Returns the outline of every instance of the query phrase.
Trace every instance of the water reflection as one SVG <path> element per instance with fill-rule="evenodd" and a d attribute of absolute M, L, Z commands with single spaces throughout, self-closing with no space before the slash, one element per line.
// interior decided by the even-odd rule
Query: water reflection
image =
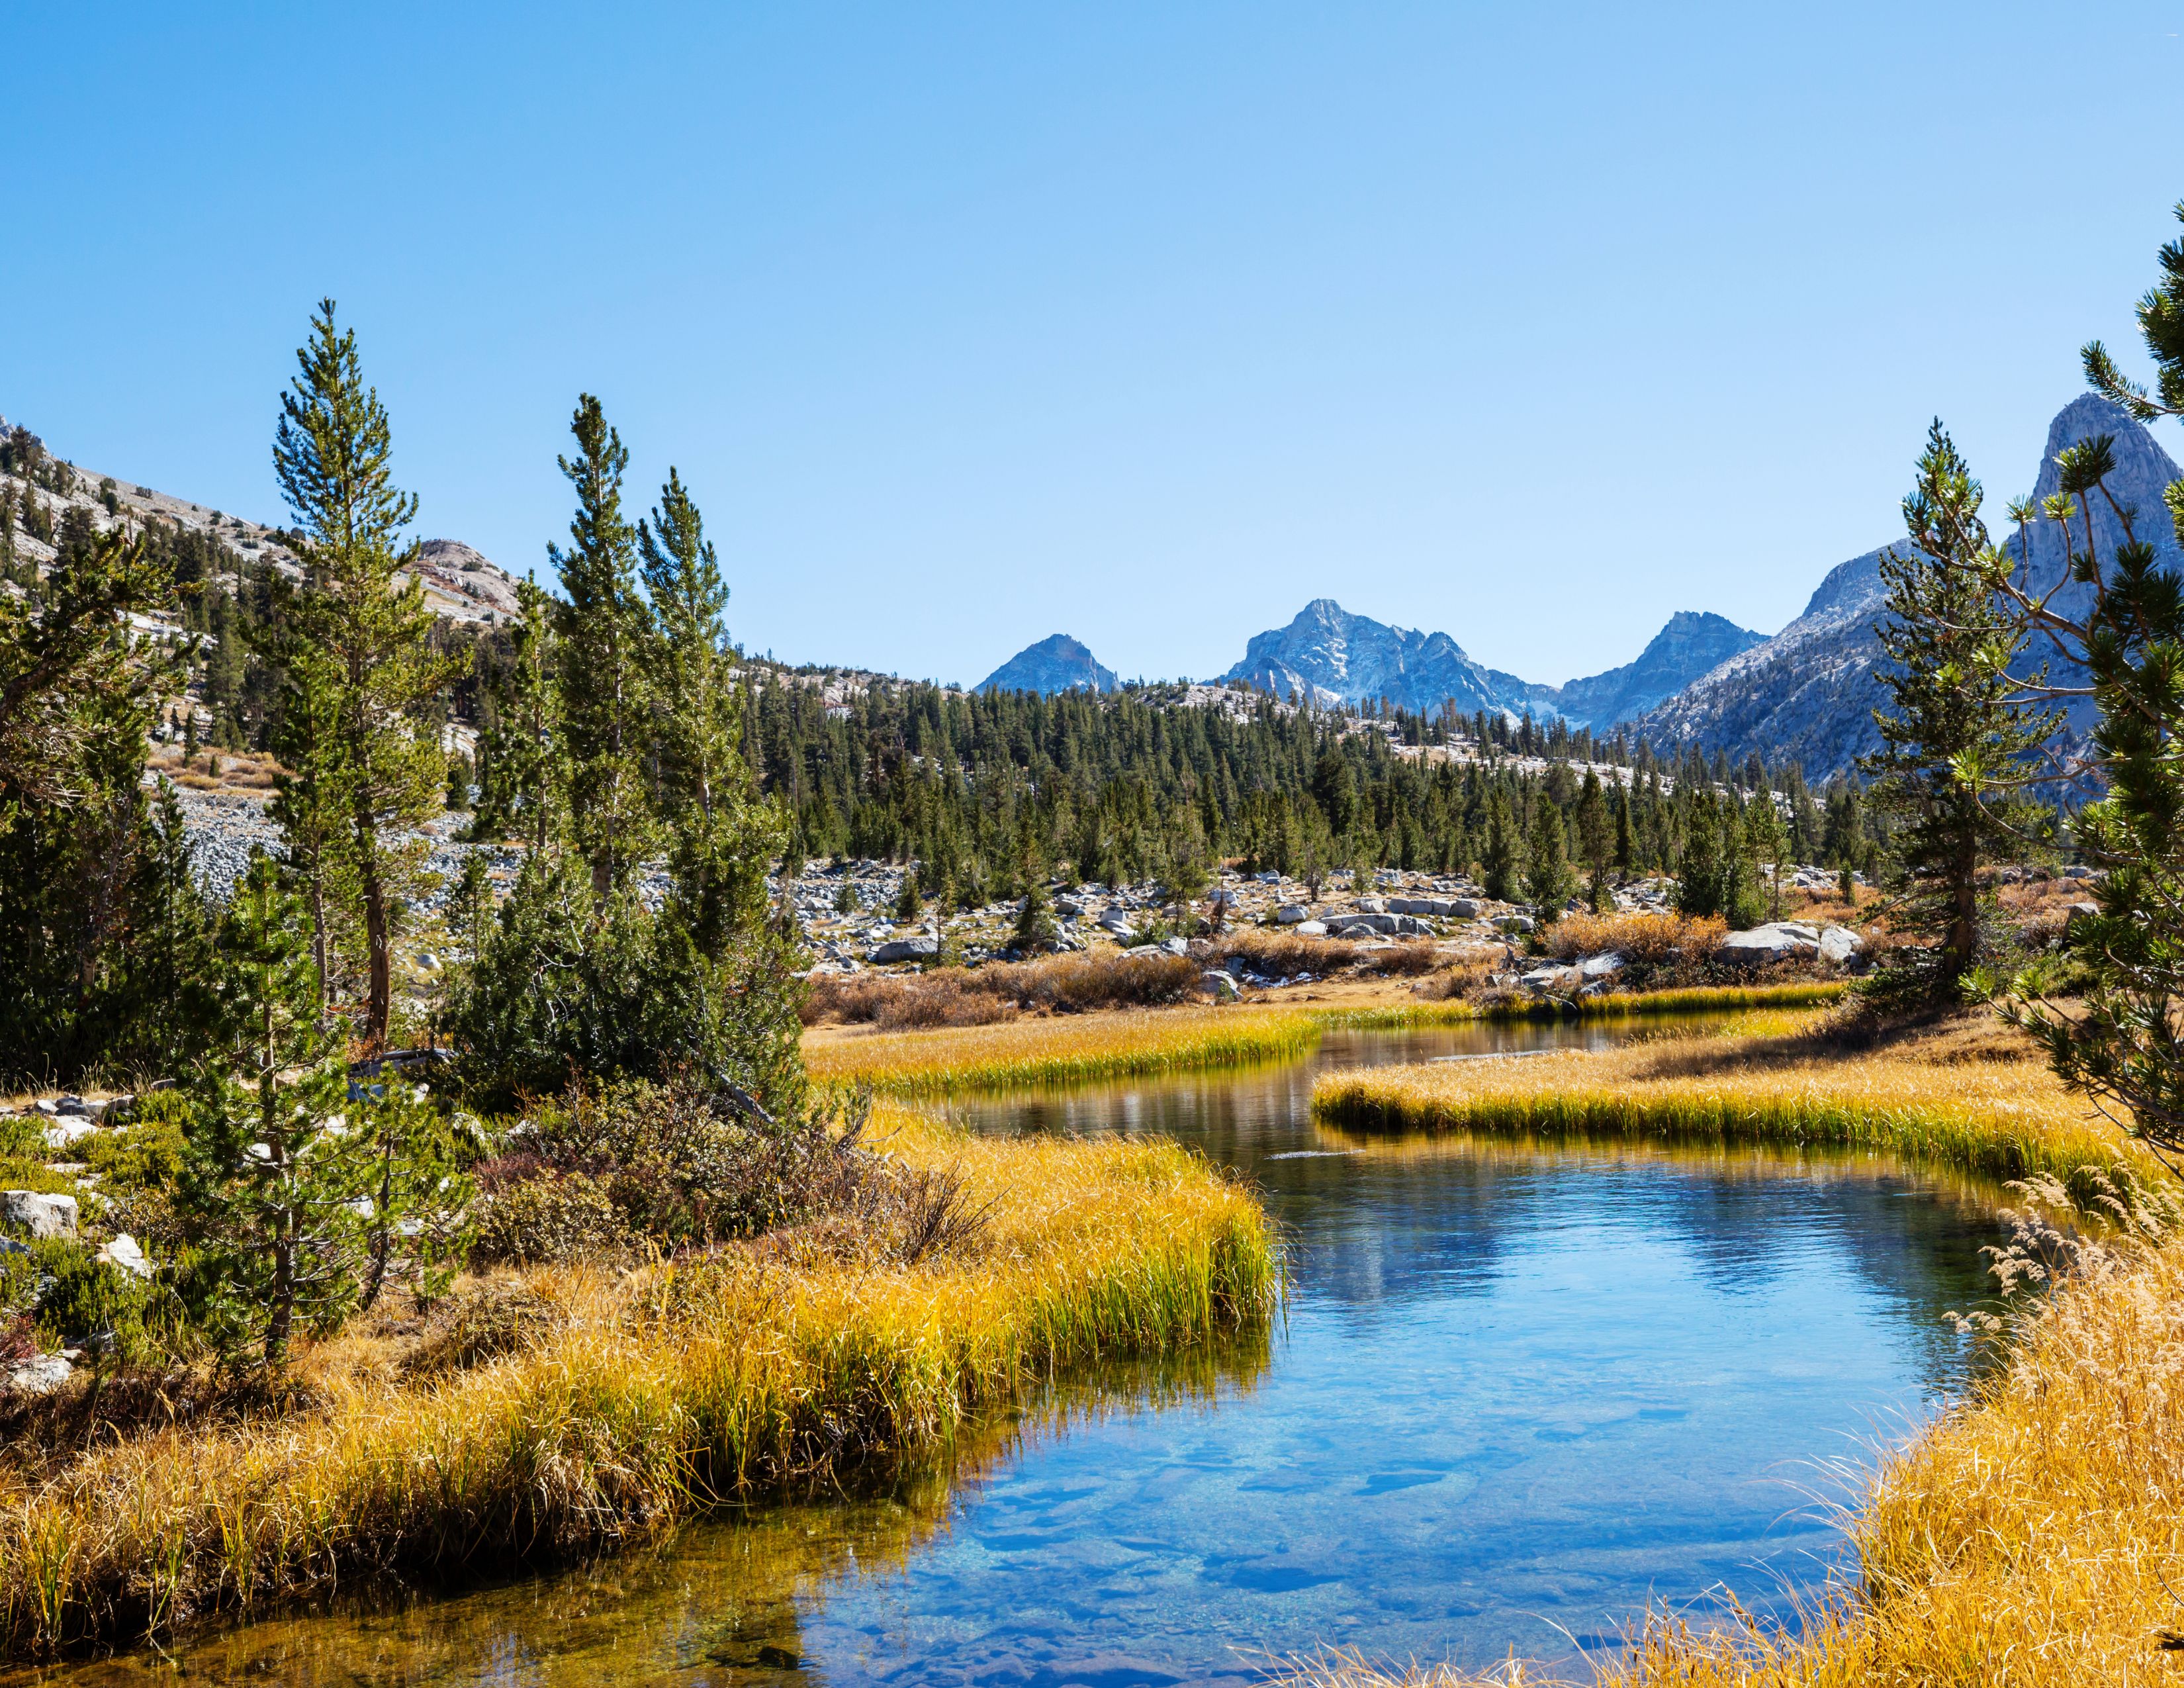
<path fill-rule="evenodd" d="M 1262 1340 L 1178 1369 L 1107 1367 L 964 1443 L 951 1462 L 861 1499 L 788 1507 L 689 1529 L 668 1550 L 507 1588 L 262 1624 L 189 1647 L 187 1672 L 204 1680 L 510 1684 L 989 1681 L 1027 1685 L 1253 1680 L 1238 1650 L 1344 1642 L 1393 1656 L 1557 1658 L 1655 1598 L 1684 1603 L 1724 1583 L 1757 1601 L 1815 1579 L 1837 1544 L 1797 1492 L 1827 1482 L 1815 1463 L 1901 1434 L 1966 1363 L 1940 1313 L 1978 1301 L 1992 1191 L 1863 1155 L 1780 1155 L 1756 1149 L 1466 1139 L 1355 1139 L 1314 1126 L 1305 1106 L 1315 1067 L 1611 1039 L 1606 1029 L 1524 1026 L 1334 1038 L 1310 1065 L 984 1101 L 957 1111 L 974 1130 L 1156 1131 L 1180 1137 L 1257 1182 L 1290 1238 L 1295 1287 L 1270 1356 Z M 137 1682 L 157 1658 L 79 1668 L 71 1682 Z"/>

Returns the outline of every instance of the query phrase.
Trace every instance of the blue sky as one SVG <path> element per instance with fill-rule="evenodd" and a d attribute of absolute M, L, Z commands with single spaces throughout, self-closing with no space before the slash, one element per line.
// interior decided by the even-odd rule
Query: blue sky
<path fill-rule="evenodd" d="M 732 628 L 752 649 L 968 682 L 1049 632 L 1072 632 L 1125 675 L 1214 674 L 1316 594 L 1390 621 L 1446 630 L 1481 660 L 1547 682 L 1627 661 L 1673 610 L 1709 609 L 1769 632 L 1793 616 L 1827 568 L 1901 532 L 1896 506 L 1930 415 L 1947 420 L 1997 498 L 2029 487 L 2048 417 L 2077 390 L 2076 348 L 2094 334 L 2137 350 L 2130 317 L 2184 190 L 2184 3 L 1958 7 L 1295 6 L 1256 4 L 36 8 L 0 18 L 0 94 L 13 168 L 0 306 L 0 408 L 78 463 L 266 520 L 280 515 L 269 456 L 277 396 L 314 300 L 336 296 L 393 416 L 399 472 L 423 499 L 420 527 L 541 574 L 569 504 L 554 465 L 577 392 L 598 392 L 632 451 L 632 490 L 647 504 L 671 461 L 700 499 L 733 582 Z"/>

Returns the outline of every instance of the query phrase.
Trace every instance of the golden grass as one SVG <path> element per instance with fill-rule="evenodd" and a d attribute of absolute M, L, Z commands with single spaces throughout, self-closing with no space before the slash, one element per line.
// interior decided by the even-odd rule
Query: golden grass
<path fill-rule="evenodd" d="M 1620 1658 L 1602 1661 L 1596 1681 L 1607 1688 L 1853 1688 L 1853 1685 L 1992 1685 L 1992 1688 L 2062 1688 L 2174 1681 L 2178 1667 L 2172 1650 L 2184 1625 L 2184 1390 L 2176 1387 L 2184 1328 L 2184 1248 L 2170 1245 L 2089 1272 L 2022 1320 L 2009 1360 L 1926 1435 L 1883 1463 L 1851 1529 L 1858 1579 L 1808 1612 L 1801 1635 L 1744 1621 L 1708 1630 L 1658 1618 L 1641 1627 Z M 1308 1688 L 1454 1688 L 1540 1680 L 1513 1669 L 1476 1677 L 1450 1667 L 1380 1666 L 1351 1653 L 1290 1661 L 1283 1680 Z"/>
<path fill-rule="evenodd" d="M 1508 1000 L 1477 1004 L 1455 1000 L 1381 1004 L 1354 1010 L 1318 1011 L 1312 1017 L 1323 1025 L 1357 1029 L 1393 1028 L 1484 1022 L 1591 1020 L 1732 1012 L 1749 1009 L 1789 1009 L 1826 1006 L 1842 1000 L 1849 987 L 1843 981 L 1819 981 L 1762 985 L 1703 987 L 1606 994 L 1566 1002 L 1560 1000 Z"/>
<path fill-rule="evenodd" d="M 1303 1056 L 1316 1045 L 1321 1029 L 1313 1016 L 1293 1011 L 1228 1007 L 1178 1009 L 1113 1015 L 1028 1019 L 1005 1024 L 909 1033 L 846 1036 L 806 1050 L 806 1067 L 816 1082 L 862 1083 L 882 1093 L 900 1095 L 936 1095 L 971 1089 L 1028 1087 L 1239 1066 Z"/>
<path fill-rule="evenodd" d="M 1521 1132 L 1543 1135 L 1743 1138 L 1879 1149 L 2008 1179 L 2042 1173 L 2076 1180 L 2081 1167 L 2106 1164 L 2131 1150 L 2023 1046 L 1959 1033 L 1851 1055 L 1829 1050 L 1812 1037 L 1754 1036 L 1630 1045 L 1602 1053 L 1571 1053 L 1518 1061 L 1471 1061 L 1391 1067 L 1327 1075 L 1314 1086 L 1315 1117 L 1353 1131 Z"/>
<path fill-rule="evenodd" d="M 611 1545 L 645 1534 L 706 1500 L 767 1494 L 861 1460 L 894 1460 L 944 1443 L 983 1407 L 1028 1393 L 1056 1367 L 1110 1354 L 1173 1351 L 1263 1318 L 1279 1293 L 1280 1266 L 1270 1224 L 1251 1195 L 1169 1142 L 971 1139 L 901 1111 L 882 1111 L 874 1140 L 907 1163 L 958 1172 L 972 1202 L 991 1205 L 985 1241 L 976 1256 L 909 1267 L 838 1262 L 791 1240 L 626 1275 L 541 1269 L 527 1283 L 564 1312 L 530 1347 L 435 1381 L 404 1384 L 362 1338 L 328 1345 L 307 1362 L 323 1406 L 298 1418 L 195 1434 L 170 1429 L 87 1454 L 56 1477 L 0 1489 L 0 1625 L 14 1655 L 143 1632 L 387 1568 L 407 1575 Z"/>

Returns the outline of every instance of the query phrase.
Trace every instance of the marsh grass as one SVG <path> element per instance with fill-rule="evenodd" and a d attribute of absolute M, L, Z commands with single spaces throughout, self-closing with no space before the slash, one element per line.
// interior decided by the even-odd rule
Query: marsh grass
<path fill-rule="evenodd" d="M 900 1111 L 882 1111 L 872 1138 L 911 1171 L 945 1171 L 984 1212 L 977 1253 L 906 1265 L 844 1261 L 781 1237 L 625 1273 L 570 1266 L 506 1276 L 554 1310 L 512 1335 L 463 1345 L 423 1377 L 404 1377 L 397 1353 L 378 1339 L 344 1338 L 306 1357 L 310 1411 L 210 1430 L 166 1428 L 96 1449 L 60 1469 L 0 1476 L 0 1624 L 15 1657 L 166 1629 L 210 1613 L 252 1611 L 280 1596 L 388 1571 L 409 1579 L 620 1546 L 712 1501 L 764 1497 L 941 1447 L 982 1410 L 1034 1393 L 1056 1368 L 1112 1355 L 1170 1354 L 1263 1319 L 1280 1292 L 1281 1267 L 1270 1224 L 1251 1195 L 1178 1145 L 1159 1141 L 977 1140 Z"/>
<path fill-rule="evenodd" d="M 1314 1017 L 1293 1011 L 1233 1008 L 1184 1009 L 1100 1017 L 1028 1019 L 1005 1025 L 849 1037 L 806 1050 L 806 1065 L 815 1081 L 863 1084 L 884 1095 L 931 1096 L 979 1089 L 1023 1088 L 1245 1066 L 1301 1056 L 1315 1048 L 1321 1028 Z"/>
<path fill-rule="evenodd" d="M 1507 1000 L 1480 1004 L 1455 999 L 1379 1005 L 1357 1010 L 1323 1012 L 1314 1016 L 1322 1024 L 1357 1029 L 1393 1028 L 1469 1022 L 1586 1021 L 1723 1013 L 1748 1009 L 1790 1009 L 1827 1006 L 1842 1000 L 1849 987 L 1841 980 L 1802 983 L 1701 987 L 1612 994 L 1580 999 Z"/>
<path fill-rule="evenodd" d="M 1637 1043 L 1603 1053 L 1570 1053 L 1523 1061 L 1410 1065 L 1329 1074 L 1316 1084 L 1312 1105 L 1317 1119 L 1351 1131 L 1521 1133 L 1545 1139 L 1627 1136 L 1815 1143 L 1882 1150 L 2008 1180 L 2044 1173 L 2082 1184 L 2081 1170 L 2136 1153 L 2057 1082 L 2029 1048 L 1963 1030 L 1862 1051 L 1831 1049 L 1815 1033 Z"/>
<path fill-rule="evenodd" d="M 2167 1239 L 2169 1223 L 2092 1248 L 2070 1248 L 2070 1267 L 2005 1322 L 2006 1358 L 1928 1432 L 1882 1462 L 1847 1523 L 1856 1575 L 1811 1602 L 1796 1628 L 1771 1624 L 1731 1607 L 1716 1624 L 1641 1616 L 1620 1657 L 1599 1660 L 1587 1679 L 1607 1688 L 1854 1688 L 1854 1685 L 2006 1685 L 2013 1688 L 2169 1682 L 2184 1625 L 2184 1498 L 2176 1478 L 2183 1453 L 2184 1247 Z M 1298 1688 L 1463 1688 L 1542 1680 L 1516 1667 L 1475 1676 L 1451 1667 L 1378 1663 L 1351 1652 L 1287 1660 L 1275 1675 Z M 2025 1193 L 2048 1209 L 2064 1201 L 2059 1187 L 2037 1180 Z M 2100 1206 L 2130 1183 L 2128 1172 L 2105 1184 Z"/>

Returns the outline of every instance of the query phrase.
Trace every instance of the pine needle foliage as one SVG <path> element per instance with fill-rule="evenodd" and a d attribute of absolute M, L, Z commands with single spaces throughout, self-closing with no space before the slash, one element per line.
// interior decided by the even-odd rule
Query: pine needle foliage
<path fill-rule="evenodd" d="M 636 532 L 622 512 L 622 482 L 629 455 L 595 396 L 581 394 L 571 423 L 577 453 L 557 460 L 578 496 L 568 549 L 549 547 L 566 600 L 558 609 L 562 723 L 571 772 L 571 822 L 577 845 L 589 864 L 594 894 L 604 900 L 648 853 L 652 841 L 644 762 L 650 699 L 645 660 L 649 637 L 649 616 L 638 586 Z"/>
<path fill-rule="evenodd" d="M 354 331 L 337 327 L 333 300 L 321 300 L 283 406 L 273 451 L 277 480 L 304 532 L 304 585 L 287 606 L 287 646 L 292 686 L 311 691 L 305 716 L 311 742 L 292 744 L 310 788 L 287 811 L 293 857 L 307 875 L 328 876 L 332 809 L 345 811 L 343 889 L 352 889 L 360 915 L 367 985 L 360 1034 L 368 1047 L 384 1044 L 392 1015 L 392 949 L 397 922 L 422 868 L 423 846 L 415 833 L 438 809 L 447 773 L 437 733 L 420 714 L 467 665 L 435 642 L 421 577 L 400 573 L 417 560 L 417 548 L 401 536 L 416 514 L 416 499 L 394 485 L 388 413 L 363 376 Z M 324 883 L 314 890 L 315 928 L 325 947 Z"/>
<path fill-rule="evenodd" d="M 2085 986 L 2081 1007 L 2068 1011 L 2045 1000 L 2056 975 L 2037 966 L 2017 976 L 2009 1012 L 2041 1039 L 2058 1073 L 2169 1158 L 2184 1152 L 2184 580 L 2140 534 L 2142 523 L 2159 517 L 2119 504 L 2106 483 L 2115 465 L 2113 438 L 2099 435 L 2062 454 L 2059 491 L 2040 512 L 2021 501 L 2014 511 L 2025 534 L 2036 519 L 2057 522 L 2067 543 L 2069 582 L 2090 589 L 2090 606 L 2073 616 L 2058 607 L 2055 591 L 2035 599 L 2020 581 L 2000 580 L 2025 629 L 2057 644 L 2086 673 L 2099 715 L 2083 767 L 2105 782 L 2106 793 L 2071 817 L 2081 854 L 2106 872 L 2092 888 L 2096 912 L 2073 919 L 2064 940 L 2070 971 Z M 2082 354 L 2088 382 L 2142 421 L 2184 415 L 2184 240 L 2161 249 L 2161 281 L 2138 305 L 2139 325 L 2159 375 L 2152 393 L 2126 378 L 2099 342 Z M 2125 537 L 2109 556 L 2099 554 L 2092 516 L 2096 499 L 2114 514 Z M 2164 488 L 2167 517 L 2184 540 L 2184 480 Z"/>
<path fill-rule="evenodd" d="M 1927 940 L 1889 950 L 1870 989 L 1875 1000 L 1900 1006 L 1936 1006 L 1955 1000 L 1959 983 L 1982 959 L 1980 869 L 1998 855 L 2013 853 L 2024 817 L 2008 799 L 2023 784 L 2028 758 L 2053 733 L 2055 715 L 2031 708 L 2009 669 L 2022 647 L 2022 632 L 1993 585 L 2000 560 L 1980 513 L 1983 490 L 1937 418 L 1918 462 L 1916 485 L 1902 504 L 1911 543 L 1880 558 L 1887 612 L 1874 632 L 1891 665 L 1877 675 L 1888 704 L 1873 713 L 1883 748 L 1862 760 L 1873 805 L 1890 820 L 1891 892 L 1880 911 L 1896 930 Z"/>

